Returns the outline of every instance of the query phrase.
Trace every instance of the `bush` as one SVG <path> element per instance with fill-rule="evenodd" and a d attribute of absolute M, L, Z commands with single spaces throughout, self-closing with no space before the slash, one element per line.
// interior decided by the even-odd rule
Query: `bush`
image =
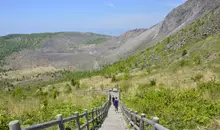
<path fill-rule="evenodd" d="M 157 80 L 154 79 L 150 80 L 150 84 L 151 86 L 155 86 L 156 85 L 156 81 Z"/>
<path fill-rule="evenodd" d="M 198 56 L 193 59 L 196 65 L 197 63 L 197 65 L 201 64 L 201 60 L 200 56 Z"/>
<path fill-rule="evenodd" d="M 72 87 L 68 84 L 66 84 L 64 92 L 67 93 L 71 93 L 72 91 Z"/>
<path fill-rule="evenodd" d="M 191 77 L 191 81 L 192 80 L 195 82 L 200 81 L 203 77 L 203 75 L 202 74 L 198 74 L 193 77 Z"/>
<path fill-rule="evenodd" d="M 180 63 L 181 68 L 182 67 L 186 65 L 187 63 L 185 60 L 181 60 Z"/>
<path fill-rule="evenodd" d="M 124 80 L 128 80 L 130 76 L 129 73 L 125 73 L 124 76 Z"/>
<path fill-rule="evenodd" d="M 149 116 L 146 117 L 151 119 L 154 115 L 160 118 L 160 123 L 164 126 L 170 129 L 194 129 L 198 126 L 205 126 L 209 125 L 214 118 L 220 116 L 220 108 L 219 101 L 220 89 L 219 84 L 213 83 L 205 83 L 200 85 L 199 85 L 198 89 L 181 89 L 159 88 L 149 87 L 145 86 L 137 89 L 136 94 L 132 90 L 132 94 L 128 93 L 123 93 L 123 101 L 128 108 L 131 108 L 136 111 L 142 112 Z M 203 98 L 203 96 L 207 90 L 212 94 L 214 93 L 213 98 L 208 100 Z"/>
<path fill-rule="evenodd" d="M 77 88 L 81 87 L 80 86 L 80 84 L 78 80 L 76 80 L 72 79 L 71 81 L 71 85 Z"/>
<path fill-rule="evenodd" d="M 111 81 L 114 82 L 118 81 L 116 80 L 116 76 L 114 75 L 112 75 Z"/>
<path fill-rule="evenodd" d="M 183 50 L 182 55 L 183 56 L 185 56 L 187 54 L 187 50 Z"/>

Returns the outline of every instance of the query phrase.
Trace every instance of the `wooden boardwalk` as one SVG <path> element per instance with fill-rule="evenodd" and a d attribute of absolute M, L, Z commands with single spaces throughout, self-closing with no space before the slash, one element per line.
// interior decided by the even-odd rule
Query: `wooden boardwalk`
<path fill-rule="evenodd" d="M 108 115 L 101 127 L 100 130 L 128 130 L 126 126 L 126 123 L 124 119 L 120 108 L 119 107 L 119 111 L 117 112 L 116 112 L 114 107 L 112 104 L 109 110 Z"/>

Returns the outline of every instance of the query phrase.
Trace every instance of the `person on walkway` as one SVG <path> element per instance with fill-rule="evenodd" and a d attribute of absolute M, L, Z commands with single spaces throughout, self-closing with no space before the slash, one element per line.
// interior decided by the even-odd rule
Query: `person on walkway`
<path fill-rule="evenodd" d="M 119 101 L 118 100 L 116 96 L 114 102 L 115 109 L 118 113 L 118 105 Z"/>
<path fill-rule="evenodd" d="M 112 103 L 114 106 L 115 97 L 113 95 L 112 99 Z"/>

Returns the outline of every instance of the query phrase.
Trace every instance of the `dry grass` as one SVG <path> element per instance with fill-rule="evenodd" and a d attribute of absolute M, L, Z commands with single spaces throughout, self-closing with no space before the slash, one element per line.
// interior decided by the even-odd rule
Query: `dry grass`
<path fill-rule="evenodd" d="M 37 109 L 39 109 L 40 105 L 40 101 L 37 99 L 28 99 L 20 101 L 16 101 L 16 99 L 12 98 L 9 96 L 7 101 L 8 102 L 4 104 L 5 106 L 5 108 L 7 108 L 9 116 L 10 115 L 19 116 L 25 113 L 27 113 Z"/>
<path fill-rule="evenodd" d="M 105 90 L 106 89 L 114 87 L 116 84 L 117 83 L 112 83 L 111 80 L 111 78 L 106 78 L 102 76 L 92 76 L 94 77 L 82 79 L 80 82 L 80 84 L 84 84 L 88 86 L 89 86 L 90 91 L 92 89 L 101 90 L 101 87 L 99 86 L 104 85 Z"/>
<path fill-rule="evenodd" d="M 3 76 L 3 78 L 12 79 L 21 79 L 23 76 L 28 77 L 34 76 L 38 74 L 43 74 L 49 72 L 54 72 L 59 70 L 55 68 L 51 66 L 52 67 L 42 67 L 32 68 L 34 69 L 29 68 L 21 70 L 11 71 L 6 72 L 7 76 Z"/>
<path fill-rule="evenodd" d="M 218 77 L 216 73 L 215 73 L 211 70 L 200 70 L 196 68 L 184 68 L 175 72 L 171 72 L 167 70 L 158 71 L 158 72 L 153 74 L 149 74 L 146 72 L 138 72 L 134 74 L 133 75 L 132 73 L 133 77 L 130 81 L 133 83 L 131 84 L 149 84 L 150 80 L 156 79 L 156 85 L 159 86 L 162 84 L 165 86 L 171 87 L 190 88 L 195 88 L 197 85 L 197 83 L 191 79 L 193 77 L 197 75 L 197 74 L 201 74 L 203 76 L 200 80 L 204 82 L 209 81 L 215 78 L 216 77 Z"/>

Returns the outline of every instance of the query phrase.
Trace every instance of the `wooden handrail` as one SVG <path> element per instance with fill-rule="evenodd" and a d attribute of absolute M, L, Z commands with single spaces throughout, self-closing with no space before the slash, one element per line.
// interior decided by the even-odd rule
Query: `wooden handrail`
<path fill-rule="evenodd" d="M 137 112 L 133 112 L 131 109 L 127 109 L 121 102 L 120 104 L 123 114 L 128 122 L 133 126 L 134 130 L 144 130 L 144 128 L 145 124 L 150 125 L 152 126 L 152 130 L 170 130 L 168 129 L 163 126 L 157 123 L 159 123 L 159 118 L 157 117 L 153 117 L 153 119 L 151 120 L 145 118 L 145 114 L 138 115 L 138 113 Z"/>
<path fill-rule="evenodd" d="M 95 126 L 95 120 L 103 121 L 107 116 L 107 114 L 111 104 L 111 100 L 108 99 L 108 100 L 103 106 L 98 108 L 93 108 L 89 113 L 86 109 L 83 113 L 79 115 L 79 113 L 77 112 L 74 113 L 74 116 L 69 117 L 65 118 L 62 117 L 62 114 L 58 114 L 56 120 L 54 120 L 47 122 L 42 123 L 33 125 L 25 128 L 21 129 L 20 123 L 18 120 L 12 121 L 9 124 L 9 130 L 36 130 L 48 128 L 54 126 L 58 125 L 58 130 L 64 130 L 64 125 L 65 123 L 70 121 L 75 120 L 76 124 L 76 129 L 79 130 L 86 128 L 88 130 L 89 130 L 90 125 L 91 123 L 94 128 Z M 84 116 L 86 123 L 84 124 L 80 124 L 80 118 L 83 118 Z M 91 114 L 91 119 L 89 119 L 89 115 Z"/>

